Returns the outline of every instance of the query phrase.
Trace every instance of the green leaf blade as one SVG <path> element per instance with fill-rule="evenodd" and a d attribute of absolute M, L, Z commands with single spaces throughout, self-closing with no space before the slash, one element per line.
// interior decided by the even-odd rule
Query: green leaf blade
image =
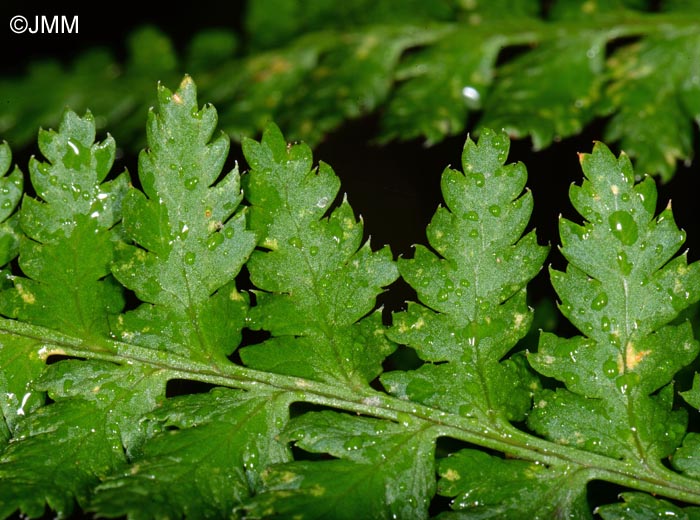
<path fill-rule="evenodd" d="M 475 450 L 460 450 L 441 460 L 439 468 L 438 494 L 454 498 L 450 506 L 456 511 L 440 514 L 437 518 L 500 518 L 517 520 L 524 517 L 536 519 L 559 518 L 591 518 L 585 494 L 585 484 L 589 477 L 584 470 L 565 467 L 548 468 L 526 461 L 506 460 Z"/>
<path fill-rule="evenodd" d="M 24 179 L 21 171 L 16 166 L 9 175 L 12 157 L 11 149 L 7 143 L 3 142 L 0 146 L 0 266 L 4 266 L 17 255 L 19 246 L 21 232 L 18 228 L 18 215 L 14 213 L 23 192 Z"/>
<path fill-rule="evenodd" d="M 140 366 L 120 367 L 107 362 L 68 360 L 53 364 L 34 386 L 34 390 L 45 391 L 56 403 L 31 411 L 17 426 L 14 438 L 0 457 L 0 477 L 4 481 L 0 491 L 0 509 L 10 511 L 18 509 L 32 516 L 41 516 L 45 502 L 58 513 L 69 516 L 77 503 L 81 508 L 86 508 L 96 483 L 124 463 L 126 456 L 138 449 L 143 437 L 135 419 L 154 408 L 165 392 L 165 381 L 160 371 Z"/>
<path fill-rule="evenodd" d="M 260 234 L 260 245 L 269 251 L 254 251 L 248 264 L 251 279 L 256 286 L 268 293 L 257 293 L 257 304 L 250 314 L 250 328 L 270 330 L 274 337 L 264 343 L 243 348 L 240 356 L 248 366 L 336 383 L 340 380 L 352 386 L 364 386 L 381 372 L 381 362 L 395 347 L 385 338 L 380 314 L 372 313 L 378 293 L 399 276 L 388 247 L 374 253 L 367 243 L 361 246 L 363 224 L 356 220 L 346 199 L 335 209 L 329 210 L 339 190 L 339 181 L 328 165 L 321 164 L 317 170 L 312 170 L 312 152 L 304 145 L 288 145 L 277 127 L 270 124 L 260 142 L 244 140 L 244 153 L 252 169 L 245 179 L 246 196 L 251 203 L 250 226 Z"/>
<path fill-rule="evenodd" d="M 505 165 L 510 143 L 504 133 L 484 131 L 477 145 L 468 138 L 462 156 L 464 174 L 448 168 L 442 175 L 442 189 L 447 207 L 438 209 L 427 229 L 428 239 L 435 252 L 418 245 L 413 259 L 400 259 L 399 268 L 406 281 L 416 290 L 422 305 L 410 304 L 407 312 L 396 315 L 391 338 L 414 348 L 420 358 L 433 363 L 447 361 L 447 366 L 426 365 L 413 372 L 384 374 L 381 379 L 386 386 L 406 397 L 416 398 L 421 402 L 490 422 L 521 418 L 529 406 L 531 391 L 539 385 L 528 372 L 501 360 L 528 331 L 532 316 L 525 302 L 525 285 L 540 269 L 548 248 L 537 245 L 534 232 L 520 239 L 532 209 L 532 198 L 529 192 L 521 195 L 528 175 L 521 164 Z"/>
<path fill-rule="evenodd" d="M 330 411 L 306 414 L 291 421 L 285 433 L 300 448 L 316 453 L 328 453 L 338 459 L 311 463 L 302 461 L 272 467 L 264 477 L 266 489 L 246 505 L 246 511 L 253 519 L 263 515 L 279 514 L 284 516 L 296 514 L 304 518 L 320 518 L 324 517 L 355 518 L 424 518 L 435 489 L 434 468 L 434 441 L 436 432 L 427 424 L 408 422 L 401 424 L 376 419 L 352 417 Z M 324 474 L 332 476 L 321 479 Z"/>
<path fill-rule="evenodd" d="M 40 148 L 49 162 L 43 163 L 33 158 L 30 162 L 30 178 L 41 200 L 25 197 L 19 217 L 21 227 L 26 236 L 21 242 L 19 263 L 26 277 L 13 277 L 13 288 L 5 291 L 1 306 L 5 315 L 86 337 L 106 337 L 109 333 L 108 316 L 117 314 L 123 306 L 122 290 L 109 275 L 109 265 L 112 260 L 114 244 L 120 239 L 115 226 L 121 217 L 121 199 L 128 183 L 128 176 L 124 174 L 109 182 L 101 183 L 111 168 L 115 153 L 115 141 L 109 136 L 102 142 L 95 142 L 95 125 L 93 116 L 88 112 L 83 118 L 67 110 L 57 131 L 41 131 L 39 135 Z M 73 295 L 67 299 L 62 298 L 65 290 Z"/>
<path fill-rule="evenodd" d="M 99 485 L 89 508 L 96 512 L 111 517 L 127 514 L 135 518 L 151 518 L 165 515 L 209 518 L 225 516 L 250 496 L 259 484 L 261 470 L 271 464 L 290 460 L 288 449 L 276 440 L 280 427 L 287 422 L 288 397 L 283 394 L 272 395 L 263 393 L 248 395 L 242 392 L 219 388 L 208 394 L 193 395 L 172 399 L 162 407 L 145 417 L 144 426 L 150 437 L 129 464 L 108 477 Z M 124 496 L 132 497 L 127 503 Z"/>
<path fill-rule="evenodd" d="M 535 369 L 564 383 L 566 389 L 543 393 L 535 399 L 538 404 L 527 421 L 532 428 L 558 442 L 575 445 L 631 461 L 658 460 L 672 453 L 680 443 L 687 426 L 687 416 L 683 410 L 674 410 L 672 379 L 680 369 L 692 362 L 699 350 L 689 323 L 669 324 L 681 310 L 700 298 L 700 267 L 697 263 L 688 265 L 684 255 L 672 258 L 686 237 L 675 225 L 669 207 L 654 219 L 656 189 L 649 179 L 635 185 L 631 163 L 624 154 L 617 158 L 601 143 L 596 143 L 591 155 L 580 155 L 585 178 L 581 186 L 570 189 L 572 202 L 586 220 L 582 226 L 561 219 L 562 252 L 569 262 L 566 272 L 551 271 L 552 283 L 562 299 L 561 310 L 585 336 L 565 339 L 549 334 L 541 334 L 539 351 L 528 358 Z M 559 420 L 560 415 L 570 417 L 567 421 Z"/>
<path fill-rule="evenodd" d="M 132 189 L 124 202 L 124 226 L 126 233 L 138 245 L 125 245 L 118 248 L 113 273 L 120 282 L 134 291 L 144 303 L 139 308 L 120 317 L 115 326 L 123 339 L 136 339 L 153 348 L 173 350 L 207 359 L 223 359 L 237 347 L 248 301 L 237 292 L 233 281 L 255 245 L 255 235 L 245 228 L 245 215 L 235 210 L 242 199 L 237 168 L 212 187 L 219 176 L 228 152 L 228 140 L 223 136 L 212 139 L 217 120 L 216 110 L 210 106 L 198 108 L 195 84 L 187 76 L 175 93 L 163 87 L 159 88 L 159 113 L 151 112 L 147 129 L 150 149 L 140 155 L 139 171 L 144 193 Z M 230 312 L 228 325 L 210 328 L 212 297 Z"/>

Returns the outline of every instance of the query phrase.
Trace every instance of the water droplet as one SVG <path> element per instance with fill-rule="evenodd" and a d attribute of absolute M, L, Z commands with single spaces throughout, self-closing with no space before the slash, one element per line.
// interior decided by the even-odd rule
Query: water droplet
<path fill-rule="evenodd" d="M 501 210 L 500 206 L 496 205 L 491 205 L 490 207 L 489 205 L 489 210 L 492 215 L 496 217 L 500 216 L 501 212 Z"/>
<path fill-rule="evenodd" d="M 479 109 L 481 106 L 481 96 L 479 92 L 475 87 L 471 86 L 464 86 L 461 91 L 462 96 L 467 107 L 471 109 Z"/>
<path fill-rule="evenodd" d="M 591 305 L 591 309 L 596 310 L 600 310 L 604 308 L 608 303 L 608 296 L 605 292 L 601 292 L 592 300 Z"/>
<path fill-rule="evenodd" d="M 449 294 L 448 292 L 444 290 L 440 290 L 437 295 L 438 301 L 443 302 L 447 300 L 449 296 Z"/>
<path fill-rule="evenodd" d="M 189 265 L 193 265 L 195 262 L 196 258 L 196 254 L 193 252 L 187 252 L 184 257 L 184 262 Z"/>
<path fill-rule="evenodd" d="M 480 220 L 479 219 L 479 215 L 474 211 L 470 211 L 465 214 L 465 218 L 469 220 L 476 221 Z"/>
<path fill-rule="evenodd" d="M 233 238 L 234 234 L 234 229 L 231 227 L 227 227 L 224 231 L 224 233 L 225 237 L 229 239 Z"/>
<path fill-rule="evenodd" d="M 655 253 L 657 254 L 661 254 L 663 250 L 663 245 L 659 244 L 655 247 Z"/>
<path fill-rule="evenodd" d="M 329 198 L 324 196 L 317 201 L 316 206 L 319 208 L 325 208 L 327 205 L 329 201 Z"/>
<path fill-rule="evenodd" d="M 53 175 L 49 177 L 49 180 L 50 184 L 56 186 L 58 183 L 58 177 L 54 175 Z"/>
<path fill-rule="evenodd" d="M 309 248 L 309 252 L 311 256 L 316 256 L 319 252 L 319 248 L 316 246 L 312 246 Z"/>
<path fill-rule="evenodd" d="M 601 329 L 606 332 L 610 330 L 611 324 L 609 318 L 605 316 L 601 318 Z"/>
<path fill-rule="evenodd" d="M 474 229 L 472 229 L 468 234 L 469 237 L 474 238 L 478 238 L 479 234 L 478 230 Z"/>
<path fill-rule="evenodd" d="M 207 248 L 212 251 L 216 249 L 224 240 L 224 236 L 220 233 L 216 233 L 212 234 L 207 241 Z"/>
<path fill-rule="evenodd" d="M 465 288 L 470 286 L 471 285 L 469 281 L 470 280 L 465 279 L 461 279 L 460 282 L 460 286 L 465 287 Z"/>
<path fill-rule="evenodd" d="M 479 173 L 475 173 L 471 174 L 471 176 L 474 180 L 477 187 L 483 187 L 485 184 L 485 178 L 483 174 Z"/>
<path fill-rule="evenodd" d="M 621 375 L 616 379 L 615 383 L 618 390 L 623 394 L 627 394 L 636 387 L 639 383 L 639 374 L 630 372 Z"/>
<path fill-rule="evenodd" d="M 628 261 L 626 253 L 623 251 L 619 251 L 617 257 L 617 263 L 621 270 L 624 275 L 628 275 L 631 273 L 633 265 Z"/>
<path fill-rule="evenodd" d="M 303 247 L 303 243 L 299 237 L 291 237 L 291 238 L 287 240 L 288 244 L 296 248 L 300 249 Z"/>
<path fill-rule="evenodd" d="M 630 246 L 636 242 L 638 238 L 638 227 L 632 216 L 628 212 L 622 211 L 616 211 L 609 216 L 609 223 L 611 231 L 616 238 L 625 245 Z"/>
<path fill-rule="evenodd" d="M 611 358 L 603 363 L 603 371 L 606 377 L 610 379 L 615 378 L 618 374 L 618 366 L 615 360 Z"/>
<path fill-rule="evenodd" d="M 12 207 L 12 205 L 11 201 L 7 200 L 2 203 L 2 208 L 4 209 L 8 209 Z"/>
<path fill-rule="evenodd" d="M 199 179 L 195 177 L 191 177 L 191 178 L 186 179 L 184 184 L 186 189 L 191 190 L 195 189 L 199 181 Z"/>

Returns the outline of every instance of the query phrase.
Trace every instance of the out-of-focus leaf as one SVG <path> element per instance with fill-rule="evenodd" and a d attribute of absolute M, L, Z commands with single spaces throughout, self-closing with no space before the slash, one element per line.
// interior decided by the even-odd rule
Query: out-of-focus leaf
<path fill-rule="evenodd" d="M 692 130 L 692 119 L 700 121 L 700 74 L 700 33 L 695 27 L 684 31 L 670 30 L 658 36 L 649 37 L 633 45 L 622 47 L 608 60 L 611 81 L 602 104 L 605 115 L 612 114 L 612 118 L 606 128 L 605 139 L 619 141 L 622 148 L 636 160 L 636 170 L 641 173 L 659 174 L 665 182 L 673 176 L 678 160 L 691 160 L 693 151 Z"/>
<path fill-rule="evenodd" d="M 513 137 L 531 136 L 534 148 L 538 150 L 549 146 L 553 141 L 579 133 L 595 116 L 595 104 L 600 96 L 606 39 L 606 34 L 590 31 L 544 43 L 507 63 L 498 70 L 498 80 L 489 94 L 484 109 L 484 116 L 478 124 L 488 128 L 503 128 Z"/>

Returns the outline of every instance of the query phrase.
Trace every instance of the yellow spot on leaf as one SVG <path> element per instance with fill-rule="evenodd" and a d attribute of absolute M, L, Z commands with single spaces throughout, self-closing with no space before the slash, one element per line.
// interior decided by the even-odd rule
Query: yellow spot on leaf
<path fill-rule="evenodd" d="M 262 246 L 271 250 L 277 250 L 279 247 L 278 241 L 275 239 L 266 238 L 262 243 Z"/>
<path fill-rule="evenodd" d="M 37 353 L 38 357 L 44 361 L 53 355 L 67 355 L 64 349 L 57 347 L 51 347 L 43 346 Z"/>
<path fill-rule="evenodd" d="M 18 283 L 15 286 L 20 296 L 25 303 L 30 305 L 35 303 L 36 299 L 35 295 L 24 288 L 22 284 Z"/>
<path fill-rule="evenodd" d="M 414 329 L 421 329 L 425 324 L 425 320 L 424 322 L 423 318 L 419 318 L 416 322 L 411 325 L 411 328 Z"/>
<path fill-rule="evenodd" d="M 514 324 L 515 328 L 519 328 L 525 320 L 527 316 L 526 314 L 522 313 L 516 313 L 515 316 Z"/>
<path fill-rule="evenodd" d="M 324 495 L 326 490 L 327 489 L 319 485 L 314 485 L 316 486 L 311 487 L 310 492 L 312 496 L 319 497 Z"/>
<path fill-rule="evenodd" d="M 461 476 L 458 472 L 451 468 L 441 476 L 445 479 L 452 482 L 459 480 Z"/>
<path fill-rule="evenodd" d="M 177 104 L 182 104 L 183 102 L 182 98 L 176 93 L 175 92 L 172 96 L 173 101 Z"/>
<path fill-rule="evenodd" d="M 626 365 L 628 369 L 633 370 L 647 355 L 651 353 L 651 350 L 641 351 L 636 351 L 634 347 L 634 342 L 627 342 L 625 355 L 626 359 Z"/>
<path fill-rule="evenodd" d="M 611 189 L 612 194 L 616 196 L 619 194 L 619 187 L 616 185 L 611 185 L 610 189 Z"/>
<path fill-rule="evenodd" d="M 594 1 L 588 1 L 581 5 L 581 11 L 586 14 L 590 14 L 594 13 L 597 9 L 597 3 Z"/>

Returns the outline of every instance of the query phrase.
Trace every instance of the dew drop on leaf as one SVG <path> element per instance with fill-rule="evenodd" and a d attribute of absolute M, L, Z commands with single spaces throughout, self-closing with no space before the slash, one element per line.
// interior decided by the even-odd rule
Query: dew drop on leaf
<path fill-rule="evenodd" d="M 635 373 L 626 373 L 619 376 L 615 381 L 617 389 L 623 394 L 627 394 L 637 386 L 639 382 L 639 375 Z"/>
<path fill-rule="evenodd" d="M 195 189 L 199 181 L 197 177 L 191 177 L 186 180 L 184 184 L 186 189 L 191 190 Z"/>
<path fill-rule="evenodd" d="M 490 207 L 489 205 L 489 210 L 492 215 L 496 217 L 500 216 L 501 212 L 501 210 L 500 206 L 496 205 L 491 205 Z"/>
<path fill-rule="evenodd" d="M 477 187 L 483 187 L 485 184 L 485 178 L 483 174 L 479 173 L 475 173 L 470 176 L 474 179 L 474 180 Z"/>
<path fill-rule="evenodd" d="M 215 250 L 224 240 L 224 236 L 220 233 L 213 233 L 215 234 L 211 235 L 207 241 L 207 248 L 210 250 Z"/>
<path fill-rule="evenodd" d="M 193 265 L 195 262 L 196 258 L 196 254 L 193 252 L 187 252 L 184 257 L 184 262 L 189 265 Z"/>
<path fill-rule="evenodd" d="M 632 216 L 627 211 L 616 211 L 609 216 L 609 223 L 611 231 L 616 238 L 623 244 L 629 246 L 633 245 L 638 240 L 638 227 Z"/>
<path fill-rule="evenodd" d="M 632 264 L 628 261 L 626 253 L 622 251 L 617 254 L 617 263 L 621 270 L 624 275 L 629 275 L 632 270 Z"/>
<path fill-rule="evenodd" d="M 311 256 L 316 256 L 319 252 L 319 248 L 316 246 L 312 246 L 309 248 L 309 252 Z"/>
<path fill-rule="evenodd" d="M 230 227 L 227 227 L 224 232 L 226 238 L 230 239 L 233 238 L 234 234 L 234 229 Z"/>
<path fill-rule="evenodd" d="M 603 363 L 603 371 L 606 377 L 611 379 L 615 378 L 618 374 L 618 365 L 614 359 L 609 359 Z"/>
<path fill-rule="evenodd" d="M 476 221 L 480 220 L 479 219 L 478 213 L 474 211 L 470 211 L 465 214 L 465 218 L 469 220 Z"/>
<path fill-rule="evenodd" d="M 604 316 L 604 317 L 601 318 L 601 329 L 606 332 L 610 330 L 610 322 L 609 318 Z"/>
<path fill-rule="evenodd" d="M 479 233 L 478 230 L 474 229 L 472 229 L 468 234 L 469 237 L 473 238 L 477 238 L 479 237 Z"/>
<path fill-rule="evenodd" d="M 440 290 L 437 295 L 438 301 L 443 302 L 447 300 L 449 296 L 449 293 L 445 290 Z"/>
<path fill-rule="evenodd" d="M 303 247 L 303 243 L 299 237 L 291 237 L 291 238 L 287 240 L 288 244 L 296 248 L 300 249 Z"/>
<path fill-rule="evenodd" d="M 591 303 L 591 309 L 596 310 L 600 310 L 604 308 L 608 303 L 608 295 L 604 292 L 602 292 L 593 299 Z"/>

